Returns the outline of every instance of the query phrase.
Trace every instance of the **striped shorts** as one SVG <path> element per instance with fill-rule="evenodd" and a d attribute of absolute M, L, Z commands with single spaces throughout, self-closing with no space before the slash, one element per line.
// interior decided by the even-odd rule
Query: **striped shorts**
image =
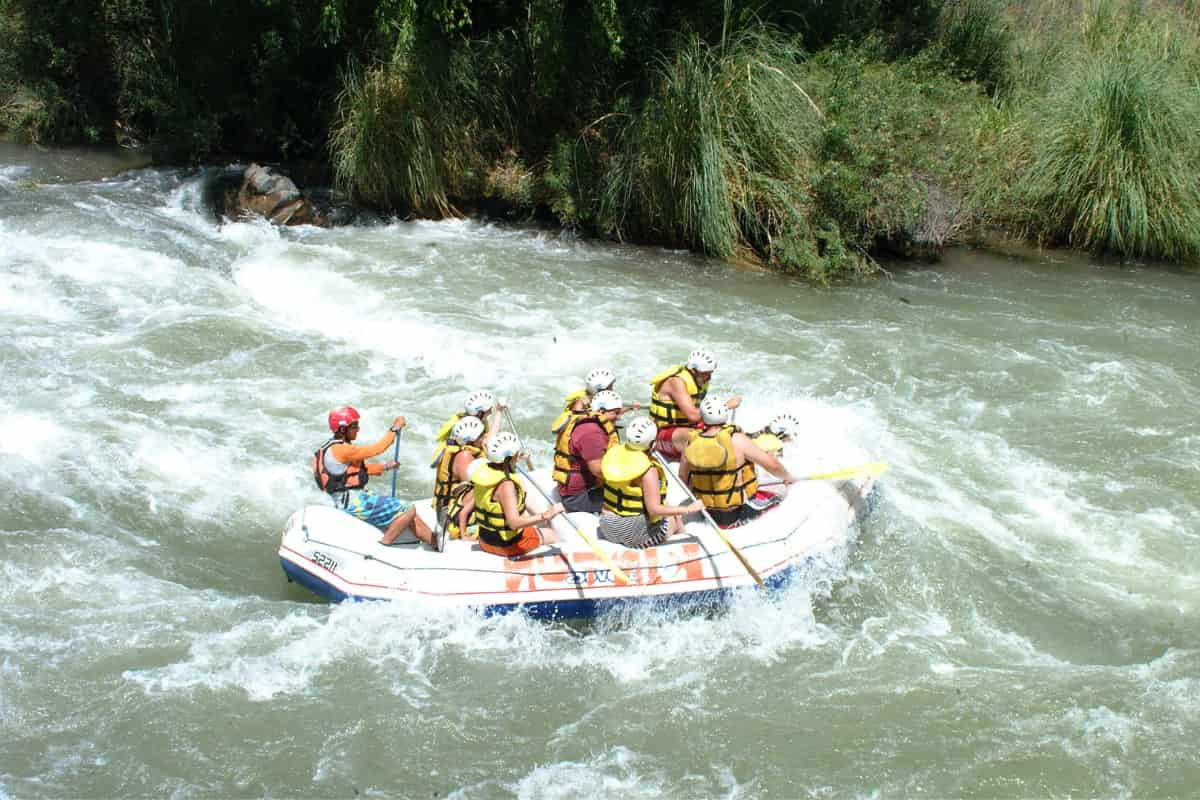
<path fill-rule="evenodd" d="M 601 538 L 634 549 L 640 549 L 661 544 L 668 538 L 668 521 L 665 517 L 650 525 L 645 515 L 623 516 L 603 513 L 599 518 L 598 532 Z"/>
<path fill-rule="evenodd" d="M 375 495 L 375 494 L 363 491 L 351 493 L 345 506 L 341 506 L 342 510 L 382 531 L 386 530 L 396 518 L 408 511 L 412 503 L 388 496 Z"/>

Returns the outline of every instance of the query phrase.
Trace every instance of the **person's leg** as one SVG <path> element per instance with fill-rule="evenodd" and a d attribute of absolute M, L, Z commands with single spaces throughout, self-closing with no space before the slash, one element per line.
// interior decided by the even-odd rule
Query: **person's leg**
<path fill-rule="evenodd" d="M 434 539 L 433 532 L 417 513 L 415 505 L 391 498 L 382 498 L 396 503 L 394 510 L 398 511 L 387 526 L 380 543 L 386 545 L 392 544 L 406 528 L 412 527 L 414 533 L 418 540 L 425 544 L 434 546 Z"/>
<path fill-rule="evenodd" d="M 435 535 L 433 531 L 416 512 L 415 505 L 411 509 L 414 514 L 412 523 L 414 532 L 418 539 L 424 543 L 436 547 Z"/>
<path fill-rule="evenodd" d="M 647 524 L 647 532 L 644 547 L 657 546 L 663 544 L 673 533 L 679 531 L 672 531 L 672 523 L 681 523 L 681 518 L 677 517 L 671 518 L 664 518 L 652 524 Z M 683 526 L 679 524 L 679 530 Z"/>
<path fill-rule="evenodd" d="M 717 525 L 723 528 L 735 524 L 738 520 L 738 509 L 713 509 L 709 508 L 707 513 Z"/>
<path fill-rule="evenodd" d="M 394 516 L 392 520 L 386 529 L 380 543 L 387 545 L 393 543 L 405 529 L 409 527 L 416 515 L 416 508 L 411 506 L 408 509 Z"/>

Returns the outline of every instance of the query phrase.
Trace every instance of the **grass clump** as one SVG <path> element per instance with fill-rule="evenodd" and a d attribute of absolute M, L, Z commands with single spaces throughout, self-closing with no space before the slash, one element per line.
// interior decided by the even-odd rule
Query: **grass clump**
<path fill-rule="evenodd" d="M 951 68 L 961 79 L 976 81 L 991 93 L 1007 90 L 1012 85 L 1014 68 L 1013 59 L 1014 37 L 1004 17 L 1004 8 L 999 0 L 961 0 L 945 5 L 939 19 L 938 41 L 942 56 Z"/>
<path fill-rule="evenodd" d="M 1165 62 L 1141 52 L 1109 51 L 1082 62 L 1061 89 L 1050 95 L 1038 142 L 1037 155 L 1028 174 L 1033 209 L 1041 235 L 1089 251 L 1180 260 L 1200 256 L 1200 193 L 1196 181 L 1198 130 L 1195 89 L 1175 81 Z"/>
<path fill-rule="evenodd" d="M 680 244 L 722 258 L 745 256 L 817 277 L 849 266 L 837 232 L 814 205 L 809 178 L 812 165 L 812 148 L 821 124 L 822 112 L 799 82 L 800 51 L 786 38 L 764 32 L 738 35 L 718 47 L 691 36 L 675 49 L 673 58 L 659 60 L 654 85 L 641 109 L 626 120 L 616 137 L 615 154 L 602 179 L 599 219 L 601 227 L 618 236 Z"/>
<path fill-rule="evenodd" d="M 964 121 L 987 103 L 974 86 L 962 84 L 941 70 L 939 54 L 933 52 L 900 62 L 881 62 L 875 59 L 869 46 L 825 51 L 805 66 L 807 76 L 827 114 L 817 142 L 813 188 L 822 211 L 836 224 L 850 246 L 858 251 L 929 256 L 959 239 L 974 213 L 968 200 L 972 177 L 970 132 Z"/>
<path fill-rule="evenodd" d="M 413 58 L 403 54 L 390 63 L 348 73 L 338 103 L 339 110 L 330 138 L 335 178 L 359 201 L 384 209 L 403 209 L 423 216 L 443 217 L 454 213 L 453 198 L 484 196 L 489 148 L 496 149 L 487 122 L 496 109 L 483 106 L 473 52 L 464 46 L 440 57 Z"/>

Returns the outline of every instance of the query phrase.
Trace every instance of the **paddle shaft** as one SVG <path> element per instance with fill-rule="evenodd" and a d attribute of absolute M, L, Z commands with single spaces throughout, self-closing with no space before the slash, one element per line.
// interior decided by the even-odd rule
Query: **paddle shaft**
<path fill-rule="evenodd" d="M 563 513 L 566 520 L 578 535 L 612 572 L 615 578 L 626 583 L 630 582 L 628 577 L 597 544 L 597 543 Z M 548 494 L 541 488 L 527 471 L 518 466 L 517 470 L 526 480 L 545 499 L 548 504 L 554 505 Z"/>
<path fill-rule="evenodd" d="M 523 450 L 525 449 L 522 438 L 513 421 L 510 412 L 506 406 L 503 410 L 503 414 L 509 425 L 512 431 L 517 438 L 519 447 Z"/>
<path fill-rule="evenodd" d="M 880 477 L 889 467 L 888 462 L 873 462 L 871 463 L 824 473 L 818 473 L 798 478 L 794 481 L 845 480 L 866 477 Z M 766 486 L 781 485 L 783 481 L 759 483 L 760 486 Z"/>
<path fill-rule="evenodd" d="M 760 587 L 765 588 L 765 584 L 761 576 L 750 564 L 743 554 L 725 535 L 709 514 L 705 507 L 701 512 L 706 521 L 726 546 L 737 558 L 746 570 L 754 579 Z M 662 466 L 664 470 L 675 482 L 692 502 L 697 502 L 696 498 L 679 476 L 672 472 L 667 463 L 657 451 L 653 456 Z"/>
<path fill-rule="evenodd" d="M 394 431 L 395 435 L 394 440 L 394 450 L 393 461 L 396 465 L 393 469 L 391 492 L 391 496 L 395 499 L 397 491 L 398 467 L 398 456 L 402 429 Z"/>

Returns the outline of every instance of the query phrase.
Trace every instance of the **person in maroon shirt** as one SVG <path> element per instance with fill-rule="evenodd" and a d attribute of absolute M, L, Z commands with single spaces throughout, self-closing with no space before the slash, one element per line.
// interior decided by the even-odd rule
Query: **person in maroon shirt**
<path fill-rule="evenodd" d="M 622 400 L 616 392 L 605 390 L 596 394 L 591 401 L 589 414 L 579 416 L 571 423 L 573 427 L 569 436 L 570 468 L 565 483 L 558 484 L 558 490 L 565 511 L 599 513 L 603 505 L 603 491 L 601 473 L 601 462 L 609 447 L 619 442 L 614 423 L 622 412 Z"/>

